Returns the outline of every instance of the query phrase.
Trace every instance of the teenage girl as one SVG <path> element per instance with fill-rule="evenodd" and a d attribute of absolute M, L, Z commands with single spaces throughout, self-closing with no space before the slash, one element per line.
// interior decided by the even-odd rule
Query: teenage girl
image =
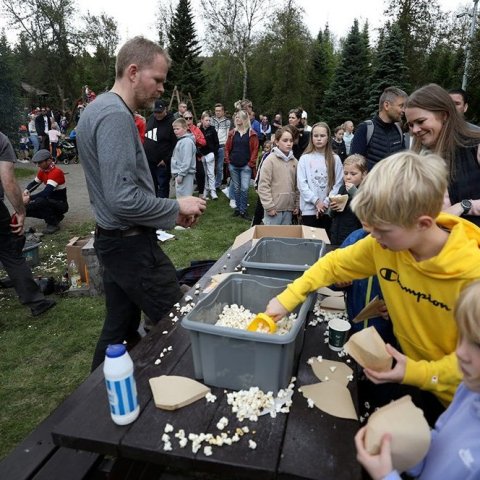
<path fill-rule="evenodd" d="M 300 194 L 300 207 L 303 224 L 311 227 L 324 228 L 329 234 L 331 220 L 327 213 L 329 206 L 329 195 L 338 193 L 343 181 L 343 168 L 340 158 L 333 153 L 330 140 L 331 136 L 330 129 L 326 123 L 320 122 L 313 125 L 308 145 L 298 163 L 297 183 Z"/>
<path fill-rule="evenodd" d="M 265 158 L 261 167 L 261 174 L 258 187 L 258 194 L 264 210 L 263 224 L 268 225 L 292 225 L 292 215 L 297 215 L 298 211 L 299 193 L 296 185 L 297 178 L 297 169 L 298 161 L 294 156 L 292 151 L 293 143 L 293 136 L 289 127 L 281 127 L 275 133 L 274 146 L 270 155 Z"/>
<path fill-rule="evenodd" d="M 330 213 L 332 217 L 332 221 L 330 233 L 330 239 L 333 245 L 341 245 L 351 232 L 363 227 L 360 222 L 350 208 L 350 203 L 357 192 L 357 190 L 367 173 L 367 163 L 365 157 L 359 154 L 355 154 L 346 158 L 343 167 L 343 178 L 344 182 L 337 194 L 348 194 L 348 201 L 343 211 L 338 211 L 342 208 L 335 200 L 331 199 L 330 204 Z"/>
<path fill-rule="evenodd" d="M 343 163 L 347 156 L 346 145 L 344 139 L 344 134 L 345 132 L 342 126 L 337 126 L 334 131 L 334 136 L 332 139 L 332 148 L 334 152 L 338 155 Z"/>

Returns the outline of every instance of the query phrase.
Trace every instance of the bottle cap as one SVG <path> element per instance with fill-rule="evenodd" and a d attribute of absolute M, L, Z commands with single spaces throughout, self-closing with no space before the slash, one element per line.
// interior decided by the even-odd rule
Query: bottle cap
<path fill-rule="evenodd" d="M 126 349 L 125 345 L 121 344 L 115 344 L 113 345 L 109 345 L 106 350 L 106 356 L 110 358 L 116 358 L 121 356 L 126 353 Z"/>

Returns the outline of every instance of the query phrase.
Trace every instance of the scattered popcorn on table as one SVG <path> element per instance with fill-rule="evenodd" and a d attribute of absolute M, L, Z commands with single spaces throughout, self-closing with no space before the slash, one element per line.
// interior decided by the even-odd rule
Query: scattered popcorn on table
<path fill-rule="evenodd" d="M 308 408 L 314 408 L 315 404 L 313 400 L 309 398 L 307 400 Z"/>
<path fill-rule="evenodd" d="M 160 359 L 156 359 L 155 361 L 155 365 L 159 365 L 161 362 L 161 360 Z"/>
<path fill-rule="evenodd" d="M 210 446 L 205 446 L 203 450 L 204 455 L 207 456 L 211 456 L 212 454 L 212 447 Z"/>
<path fill-rule="evenodd" d="M 170 318 L 173 318 L 174 317 L 174 313 L 172 311 L 169 315 Z"/>
<path fill-rule="evenodd" d="M 174 429 L 172 425 L 168 423 L 165 425 L 164 432 L 167 433 L 173 432 Z"/>
<path fill-rule="evenodd" d="M 200 294 L 200 290 L 198 289 L 196 289 L 194 293 L 195 295 L 199 295 Z"/>
<path fill-rule="evenodd" d="M 199 283 L 195 285 L 195 287 L 196 289 L 200 289 L 200 284 Z"/>
<path fill-rule="evenodd" d="M 216 401 L 217 397 L 211 393 L 209 391 L 205 396 L 207 402 L 212 403 L 214 403 Z"/>
<path fill-rule="evenodd" d="M 166 330 L 161 333 L 165 335 L 168 334 L 168 330 L 167 332 Z"/>
<path fill-rule="evenodd" d="M 257 443 L 254 441 L 250 439 L 249 442 L 249 448 L 253 450 L 255 450 L 257 446 Z"/>
<path fill-rule="evenodd" d="M 307 360 L 307 364 L 312 365 L 313 365 L 315 357 L 311 357 Z"/>
<path fill-rule="evenodd" d="M 193 297 L 192 297 L 189 295 L 188 294 L 185 298 L 185 302 L 189 302 L 192 301 Z"/>
<path fill-rule="evenodd" d="M 329 368 L 332 373 L 336 371 L 335 370 L 338 368 L 335 366 L 330 366 Z"/>
<path fill-rule="evenodd" d="M 226 417 L 222 417 L 218 422 L 217 425 L 216 425 L 219 430 L 223 430 L 228 424 L 228 419 Z"/>
<path fill-rule="evenodd" d="M 370 405 L 368 401 L 367 400 L 364 404 L 364 405 L 366 409 L 370 409 Z"/>
<path fill-rule="evenodd" d="M 347 379 L 350 381 L 353 381 L 353 374 L 349 374 L 351 375 L 347 375 Z"/>
<path fill-rule="evenodd" d="M 231 254 L 229 253 L 227 253 L 227 258 L 231 258 Z"/>

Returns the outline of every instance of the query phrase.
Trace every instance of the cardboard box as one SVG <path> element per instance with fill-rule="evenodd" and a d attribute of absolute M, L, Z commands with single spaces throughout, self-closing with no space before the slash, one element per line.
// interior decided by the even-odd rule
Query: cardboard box
<path fill-rule="evenodd" d="M 252 239 L 252 246 L 261 238 L 265 237 L 286 238 L 317 239 L 324 241 L 326 244 L 330 244 L 328 236 L 324 229 L 315 228 L 302 225 L 280 225 L 274 226 L 258 225 L 249 229 L 237 236 L 232 246 L 232 249 L 236 249 Z"/>
<path fill-rule="evenodd" d="M 79 270 L 81 277 L 82 283 L 88 283 L 88 273 L 84 255 L 82 255 L 82 249 L 89 241 L 92 237 L 73 237 L 69 242 L 66 247 L 67 261 L 67 269 L 73 259 L 74 260 Z"/>

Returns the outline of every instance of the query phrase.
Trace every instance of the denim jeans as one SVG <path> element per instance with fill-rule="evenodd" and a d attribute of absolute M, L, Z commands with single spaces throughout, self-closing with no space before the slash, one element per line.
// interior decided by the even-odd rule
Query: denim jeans
<path fill-rule="evenodd" d="M 155 232 L 126 237 L 111 237 L 97 234 L 95 238 L 95 250 L 99 260 L 104 269 L 103 273 L 106 307 L 106 318 L 96 347 L 92 364 L 92 371 L 103 362 L 106 348 L 109 344 L 121 343 L 129 338 L 134 336 L 139 325 L 142 311 L 155 323 L 159 322 L 162 318 L 182 296 L 176 276 L 176 271 L 171 261 L 158 245 Z"/>
<path fill-rule="evenodd" d="M 31 134 L 29 137 L 31 144 L 32 142 L 33 149 L 33 153 L 36 153 L 39 149 L 40 144 L 39 139 L 37 134 Z"/>
<path fill-rule="evenodd" d="M 224 146 L 220 146 L 218 150 L 218 154 L 216 160 L 216 165 L 215 184 L 215 188 L 220 188 L 221 185 L 223 180 L 224 157 Z"/>
<path fill-rule="evenodd" d="M 157 197 L 162 198 L 169 198 L 170 192 L 170 186 L 171 172 L 169 164 L 164 166 L 159 166 L 155 167 L 156 180 L 158 185 L 157 192 Z"/>
<path fill-rule="evenodd" d="M 252 169 L 247 165 L 243 167 L 236 167 L 229 163 L 229 168 L 231 179 L 233 183 L 234 192 L 234 196 L 236 204 L 236 208 L 241 214 L 246 213 L 247 209 L 248 193 L 250 182 Z"/>

